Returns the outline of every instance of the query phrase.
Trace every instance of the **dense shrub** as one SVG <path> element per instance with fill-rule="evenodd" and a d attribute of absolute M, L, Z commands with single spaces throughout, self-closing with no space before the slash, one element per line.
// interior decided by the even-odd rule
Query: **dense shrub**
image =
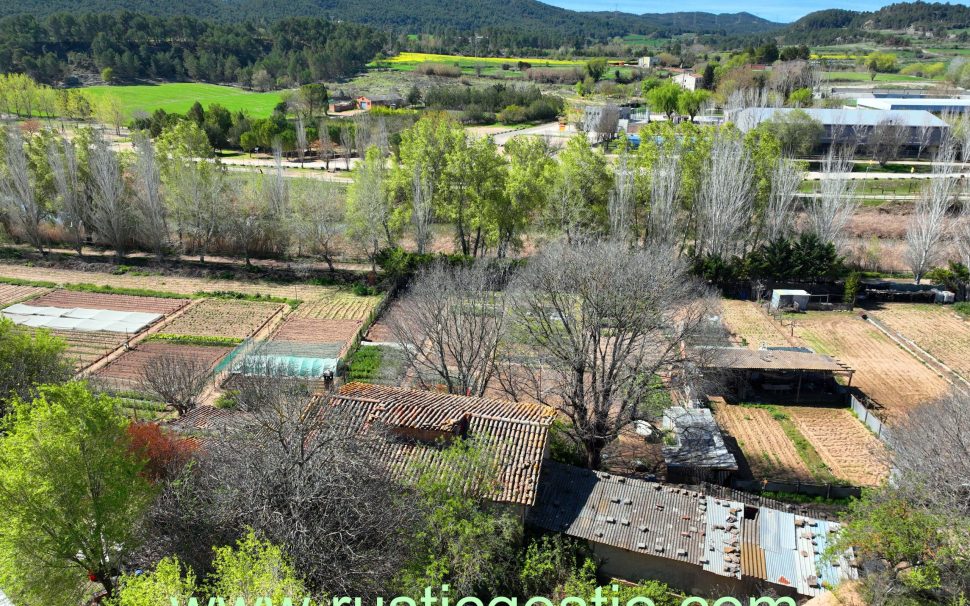
<path fill-rule="evenodd" d="M 415 66 L 415 72 L 422 75 L 457 78 L 463 74 L 461 68 L 457 66 L 434 62 L 425 62 Z"/>

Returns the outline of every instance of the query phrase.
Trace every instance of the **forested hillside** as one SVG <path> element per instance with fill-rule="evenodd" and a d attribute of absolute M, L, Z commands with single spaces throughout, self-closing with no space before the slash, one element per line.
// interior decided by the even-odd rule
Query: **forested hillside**
<path fill-rule="evenodd" d="M 272 88 L 284 82 L 295 84 L 341 77 L 357 72 L 380 51 L 386 42 L 386 34 L 367 26 L 316 18 L 289 18 L 265 27 L 255 22 L 219 23 L 186 17 L 157 17 L 125 12 L 112 14 L 57 14 L 41 19 L 29 15 L 0 19 L 0 72 L 25 72 L 42 82 L 50 83 L 97 72 L 114 81 L 149 79 L 252 83 L 256 88 Z"/>
<path fill-rule="evenodd" d="M 781 26 L 746 13 L 718 15 L 708 13 L 681 13 L 634 15 L 614 12 L 586 13 L 559 8 L 533 0 L 290 0 L 158 0 L 8 0 L 0 4 L 0 16 L 27 14 L 40 17 L 62 12 L 113 12 L 124 10 L 160 16 L 184 15 L 224 21 L 255 20 L 269 22 L 292 17 L 321 17 L 352 21 L 402 33 L 422 33 L 441 34 L 458 31 L 492 35 L 513 32 L 525 37 L 520 45 L 551 48 L 565 44 L 590 40 L 601 41 L 628 34 L 651 34 L 672 35 L 685 32 L 720 34 L 743 34 L 767 31 Z"/>
<path fill-rule="evenodd" d="M 837 9 L 823 10 L 806 15 L 781 32 L 787 43 L 826 44 L 836 42 L 848 42 L 872 39 L 882 39 L 887 35 L 884 30 L 914 30 L 932 33 L 943 38 L 949 30 L 970 27 L 970 7 L 959 4 L 914 2 L 893 4 L 873 12 L 860 12 Z"/>

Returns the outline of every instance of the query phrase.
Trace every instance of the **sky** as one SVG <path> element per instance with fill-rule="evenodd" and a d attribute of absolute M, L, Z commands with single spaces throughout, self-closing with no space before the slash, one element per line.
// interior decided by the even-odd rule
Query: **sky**
<path fill-rule="evenodd" d="M 683 0 L 675 3 L 652 0 L 540 0 L 546 3 L 565 8 L 582 11 L 615 10 L 637 14 L 694 11 L 717 13 L 728 13 L 747 12 L 777 22 L 790 22 L 814 11 L 832 8 L 840 8 L 861 11 L 874 10 L 891 3 L 891 0 L 762 0 L 758 2 L 750 2 L 743 0 Z"/>

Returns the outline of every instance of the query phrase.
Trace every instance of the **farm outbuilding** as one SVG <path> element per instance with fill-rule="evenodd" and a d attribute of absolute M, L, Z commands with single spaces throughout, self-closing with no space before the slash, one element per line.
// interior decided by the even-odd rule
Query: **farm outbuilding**
<path fill-rule="evenodd" d="M 587 541 L 600 561 L 603 574 L 627 581 L 661 579 L 678 589 L 693 595 L 731 595 L 737 598 L 766 596 L 766 588 L 786 596 L 817 596 L 843 581 L 859 577 L 851 552 L 838 553 L 830 560 L 826 552 L 840 528 L 838 524 L 766 507 L 759 507 L 697 491 L 567 465 L 548 460 L 544 462 L 538 497 L 528 519 L 530 525 Z"/>
<path fill-rule="evenodd" d="M 965 113 L 970 111 L 970 99 L 964 98 L 861 98 L 857 100 L 858 107 L 863 108 L 883 110 L 924 110 L 935 114 L 948 113 Z"/>
<path fill-rule="evenodd" d="M 791 399 L 795 404 L 807 400 L 830 400 L 844 397 L 834 377 L 847 378 L 847 386 L 851 386 L 854 370 L 835 358 L 794 348 L 766 348 L 759 350 L 736 347 L 707 347 L 698 356 L 700 366 L 703 371 L 720 374 L 735 397 L 742 401 L 760 397 L 773 401 L 779 398 Z"/>
<path fill-rule="evenodd" d="M 697 483 L 707 481 L 725 485 L 739 468 L 736 459 L 727 447 L 719 426 L 708 408 L 691 408 L 675 406 L 664 411 L 662 427 L 669 432 L 670 442 L 663 447 L 663 454 L 667 470 L 667 481 Z"/>
<path fill-rule="evenodd" d="M 360 96 L 356 99 L 358 109 L 365 111 L 369 110 L 375 107 L 384 107 L 395 108 L 404 107 L 406 103 L 403 97 L 395 94 L 380 95 Z"/>
<path fill-rule="evenodd" d="M 795 309 L 799 311 L 807 311 L 811 296 L 806 290 L 776 289 L 772 291 L 771 306 L 772 309 Z"/>

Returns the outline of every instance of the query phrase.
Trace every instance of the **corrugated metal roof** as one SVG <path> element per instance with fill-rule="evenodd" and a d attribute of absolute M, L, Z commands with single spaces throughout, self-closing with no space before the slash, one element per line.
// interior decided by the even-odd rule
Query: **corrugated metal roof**
<path fill-rule="evenodd" d="M 928 110 L 939 108 L 966 109 L 970 107 L 970 99 L 960 98 L 902 98 L 882 97 L 880 98 L 863 98 L 857 99 L 858 106 L 882 110 L 923 109 Z"/>
<path fill-rule="evenodd" d="M 675 443 L 662 449 L 665 461 L 668 466 L 686 466 L 711 469 L 738 470 L 738 465 L 736 459 L 726 446 L 723 435 L 710 410 L 706 408 L 689 408 L 674 406 L 664 411 L 663 428 L 674 431 Z"/>
<path fill-rule="evenodd" d="M 712 497 L 706 497 L 707 508 L 706 533 L 706 560 L 703 565 L 705 571 L 741 579 L 741 530 L 744 514 L 744 505 L 738 502 L 719 499 Z"/>
<path fill-rule="evenodd" d="M 794 588 L 804 595 L 814 596 L 824 591 L 822 583 L 832 586 L 847 578 L 857 578 L 857 572 L 844 555 L 835 567 L 821 562 L 829 535 L 838 525 L 767 508 L 747 507 L 741 502 L 717 498 L 681 488 L 583 469 L 546 460 L 536 502 L 529 515 L 529 522 L 538 527 L 637 553 L 701 565 L 705 571 L 735 578 L 750 577 Z M 811 530 L 812 534 L 799 539 L 797 533 Z"/>
<path fill-rule="evenodd" d="M 707 502 L 705 495 L 684 489 L 578 468 L 546 460 L 536 505 L 530 510 L 529 522 L 535 526 L 634 552 L 699 565 L 707 556 L 705 548 Z M 730 576 L 721 570 L 720 575 Z"/>

